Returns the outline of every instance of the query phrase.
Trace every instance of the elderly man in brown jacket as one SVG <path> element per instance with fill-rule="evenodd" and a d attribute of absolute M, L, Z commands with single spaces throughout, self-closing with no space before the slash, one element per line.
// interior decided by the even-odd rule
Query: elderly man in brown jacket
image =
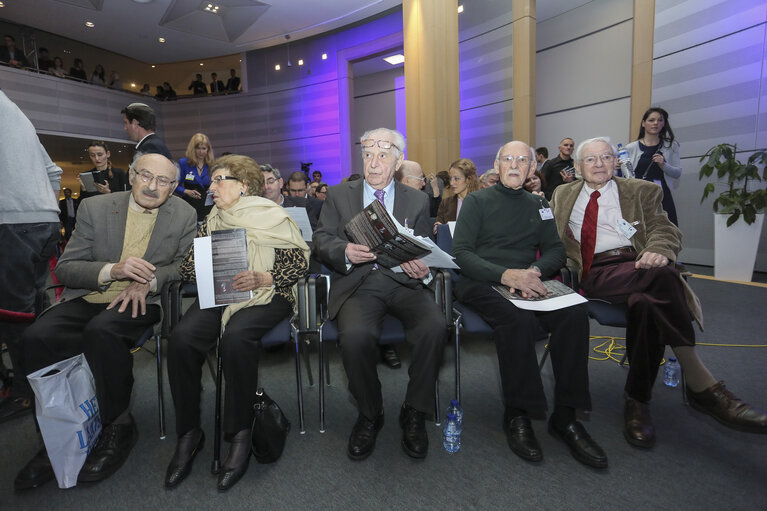
<path fill-rule="evenodd" d="M 575 166 L 584 179 L 558 187 L 552 198 L 553 210 L 559 234 L 565 245 L 569 265 L 578 271 L 585 296 L 628 305 L 626 339 L 630 366 L 625 387 L 624 436 L 631 445 L 644 448 L 653 447 L 656 433 L 648 410 L 652 387 L 667 345 L 671 346 L 685 372 L 688 395 L 693 408 L 709 414 L 727 426 L 750 432 L 767 433 L 767 415 L 736 397 L 711 375 L 696 354 L 692 318 L 702 325 L 702 315 L 699 301 L 680 274 L 674 263 L 682 246 L 682 235 L 678 228 L 670 222 L 662 207 L 662 189 L 653 183 L 613 177 L 616 150 L 605 136 L 582 141 L 575 153 Z"/>

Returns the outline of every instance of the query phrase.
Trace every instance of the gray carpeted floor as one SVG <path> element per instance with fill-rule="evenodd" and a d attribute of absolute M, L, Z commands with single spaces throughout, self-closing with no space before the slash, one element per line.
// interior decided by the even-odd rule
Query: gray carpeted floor
<path fill-rule="evenodd" d="M 511 453 L 501 428 L 502 408 L 495 347 L 489 340 L 464 338 L 462 359 L 464 430 L 462 450 L 451 456 L 441 448 L 441 431 L 429 424 L 431 451 L 426 461 L 411 460 L 401 451 L 397 416 L 406 385 L 407 369 L 393 371 L 379 367 L 385 398 L 386 424 L 379 436 L 376 452 L 364 462 L 351 462 L 345 455 L 347 436 L 357 415 L 349 398 L 337 350 L 330 348 L 332 387 L 327 389 L 327 433 L 318 433 L 317 387 L 304 387 L 308 432 L 299 435 L 292 354 L 288 351 L 265 354 L 261 367 L 261 383 L 294 423 L 285 452 L 278 462 L 269 466 L 252 463 L 244 479 L 228 493 L 219 494 L 209 470 L 211 452 L 213 390 L 211 376 L 205 371 L 204 426 L 209 439 L 189 478 L 175 491 L 165 491 L 161 482 L 174 448 L 174 435 L 160 441 L 158 435 L 154 359 L 146 352 L 135 354 L 134 414 L 140 429 L 139 442 L 125 465 L 107 481 L 59 491 L 54 483 L 20 494 L 12 493 L 13 476 L 38 449 L 31 416 L 0 425 L 0 510 L 180 509 L 550 509 L 717 509 L 740 510 L 767 509 L 767 435 L 752 435 L 730 430 L 683 405 L 680 390 L 656 385 L 652 409 L 658 435 L 657 445 L 649 452 L 632 448 L 622 437 L 622 389 L 626 370 L 613 361 L 590 361 L 593 412 L 584 417 L 586 427 L 608 453 L 610 468 L 600 472 L 579 465 L 562 445 L 547 434 L 544 420 L 533 423 L 546 456 L 541 464 L 526 463 Z M 690 283 L 700 295 L 706 316 L 706 331 L 699 335 L 699 343 L 765 345 L 767 289 L 691 278 Z M 748 401 L 767 409 L 766 348 L 699 346 L 699 354 L 717 378 L 725 379 L 730 389 Z M 442 377 L 443 409 L 453 389 L 453 349 L 446 349 Z M 624 335 L 621 330 L 604 328 L 592 322 L 592 335 Z M 548 362 L 542 373 L 550 395 L 553 382 Z M 169 430 L 173 431 L 173 411 L 167 391 Z M 311 355 L 315 378 L 317 358 Z M 591 341 L 595 347 L 604 339 Z"/>

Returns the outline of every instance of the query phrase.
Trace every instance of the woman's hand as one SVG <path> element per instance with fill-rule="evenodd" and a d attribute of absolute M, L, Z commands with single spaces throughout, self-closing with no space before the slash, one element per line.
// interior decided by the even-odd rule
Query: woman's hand
<path fill-rule="evenodd" d="M 437 227 L 438 225 L 442 225 L 442 223 L 438 221 L 436 221 L 433 228 L 433 232 L 436 236 L 437 232 Z"/>
<path fill-rule="evenodd" d="M 199 199 L 201 198 L 201 194 L 197 191 L 195 190 L 185 189 L 183 193 L 184 195 L 189 197 L 193 199 Z"/>
<path fill-rule="evenodd" d="M 653 155 L 652 160 L 657 165 L 662 168 L 665 163 L 665 159 L 662 154 L 659 152 Z"/>
<path fill-rule="evenodd" d="M 108 181 L 103 184 L 96 182 L 94 183 L 99 193 L 104 194 L 112 193 L 111 192 L 110 187 Z"/>
<path fill-rule="evenodd" d="M 233 286 L 237 291 L 250 291 L 255 290 L 261 287 L 270 287 L 273 283 L 273 279 L 271 274 L 267 272 L 257 272 L 248 270 L 248 271 L 241 272 L 234 277 Z"/>

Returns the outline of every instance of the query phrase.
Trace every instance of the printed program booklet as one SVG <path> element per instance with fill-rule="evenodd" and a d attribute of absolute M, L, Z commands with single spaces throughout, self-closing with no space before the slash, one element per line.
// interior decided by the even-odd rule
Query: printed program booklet
<path fill-rule="evenodd" d="M 247 247 L 246 229 L 236 229 L 213 231 L 210 237 L 195 238 L 194 242 L 196 278 L 201 309 L 237 303 L 249 300 L 253 296 L 251 291 L 236 291 L 233 286 L 234 277 L 241 272 L 248 270 Z"/>
<path fill-rule="evenodd" d="M 548 291 L 547 295 L 540 297 L 523 298 L 517 293 L 511 293 L 509 287 L 502 285 L 496 285 L 492 286 L 496 291 L 516 306 L 521 309 L 537 311 L 551 311 L 560 309 L 587 302 L 587 299 L 575 292 L 563 283 L 556 280 L 547 280 L 542 282 Z"/>

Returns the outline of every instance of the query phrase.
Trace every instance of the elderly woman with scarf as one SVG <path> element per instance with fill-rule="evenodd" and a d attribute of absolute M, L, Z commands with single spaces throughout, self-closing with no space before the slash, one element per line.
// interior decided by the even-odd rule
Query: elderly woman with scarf
<path fill-rule="evenodd" d="M 200 408 L 202 365 L 222 329 L 222 358 L 225 380 L 224 405 L 224 433 L 231 446 L 218 478 L 218 490 L 223 491 L 234 485 L 246 472 L 250 457 L 250 430 L 257 387 L 257 375 L 261 337 L 292 312 L 296 302 L 296 281 L 307 271 L 309 251 L 296 224 L 282 207 L 261 196 L 264 180 L 258 164 L 248 156 L 228 155 L 212 162 L 210 187 L 215 205 L 198 230 L 198 236 L 208 236 L 212 231 L 246 228 L 249 270 L 235 275 L 234 288 L 239 291 L 253 291 L 251 300 L 223 307 L 202 309 L 196 299 L 174 330 L 168 345 L 167 364 L 176 417 L 177 447 L 166 473 L 165 487 L 175 487 L 190 473 L 193 460 L 204 444 L 204 433 L 200 426 Z M 195 281 L 192 249 L 181 267 L 182 279 Z"/>

